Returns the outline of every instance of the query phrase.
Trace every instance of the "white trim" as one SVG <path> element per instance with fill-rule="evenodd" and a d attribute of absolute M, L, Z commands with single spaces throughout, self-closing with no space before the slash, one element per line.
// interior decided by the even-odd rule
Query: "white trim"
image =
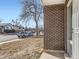
<path fill-rule="evenodd" d="M 73 0 L 69 0 L 67 6 L 68 7 L 71 5 L 72 1 Z"/>
<path fill-rule="evenodd" d="M 43 6 L 50 5 L 62 4 L 65 4 L 65 0 L 42 0 Z"/>

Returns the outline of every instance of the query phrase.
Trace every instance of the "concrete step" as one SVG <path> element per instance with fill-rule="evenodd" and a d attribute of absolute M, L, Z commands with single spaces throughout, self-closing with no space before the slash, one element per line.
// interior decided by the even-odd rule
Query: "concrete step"
<path fill-rule="evenodd" d="M 41 59 L 64 59 L 64 53 L 59 51 L 45 51 L 47 52 L 43 52 L 40 58 Z"/>

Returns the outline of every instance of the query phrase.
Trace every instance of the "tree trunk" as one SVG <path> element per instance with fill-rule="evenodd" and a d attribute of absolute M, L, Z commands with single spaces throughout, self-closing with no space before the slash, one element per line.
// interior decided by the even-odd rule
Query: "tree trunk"
<path fill-rule="evenodd" d="M 39 32 L 38 25 L 38 21 L 36 21 L 36 36 L 39 36 Z"/>

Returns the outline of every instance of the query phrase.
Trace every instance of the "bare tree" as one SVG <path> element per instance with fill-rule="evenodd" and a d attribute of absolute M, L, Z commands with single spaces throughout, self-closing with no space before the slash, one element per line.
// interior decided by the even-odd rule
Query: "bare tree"
<path fill-rule="evenodd" d="M 34 20 L 36 24 L 36 36 L 40 35 L 39 34 L 38 23 L 40 19 L 40 15 L 41 16 L 43 12 L 43 8 L 41 4 L 40 0 L 23 0 L 22 4 L 23 2 L 23 10 L 21 16 L 21 20 L 23 20 L 27 22 L 28 21 L 32 19 L 30 18 L 34 19 Z"/>
<path fill-rule="evenodd" d="M 13 26 L 14 25 L 15 25 L 19 26 L 20 24 L 20 23 L 17 18 L 15 21 L 13 18 L 11 22 Z"/>

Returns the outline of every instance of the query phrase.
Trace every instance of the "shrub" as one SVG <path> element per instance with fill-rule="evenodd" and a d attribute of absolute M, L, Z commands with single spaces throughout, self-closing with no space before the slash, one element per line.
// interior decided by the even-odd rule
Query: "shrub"
<path fill-rule="evenodd" d="M 4 29 L 4 32 L 9 33 L 14 33 L 16 31 L 14 29 L 10 30 L 6 29 L 5 31 Z"/>

